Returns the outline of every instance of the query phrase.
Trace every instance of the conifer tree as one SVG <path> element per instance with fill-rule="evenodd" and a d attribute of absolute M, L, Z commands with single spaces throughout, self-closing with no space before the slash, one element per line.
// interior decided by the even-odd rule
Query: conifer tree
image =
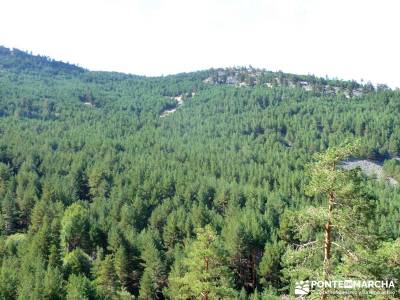
<path fill-rule="evenodd" d="M 44 279 L 44 283 L 43 290 L 42 294 L 44 299 L 46 299 L 59 300 L 64 299 L 64 291 L 63 286 L 64 282 L 62 274 L 58 268 L 54 268 L 50 266 L 47 269 Z"/>
<path fill-rule="evenodd" d="M 314 165 L 311 172 L 311 179 L 308 190 L 311 195 L 323 195 L 328 198 L 327 217 L 327 221 L 324 227 L 324 264 L 323 271 L 325 280 L 328 280 L 331 273 L 331 268 L 332 246 L 333 240 L 332 233 L 333 227 L 338 224 L 333 224 L 334 220 L 334 215 L 338 207 L 340 198 L 344 198 L 342 204 L 349 204 L 345 198 L 349 198 L 354 191 L 354 186 L 355 182 L 351 179 L 350 173 L 343 170 L 339 166 L 342 161 L 352 155 L 356 154 L 356 149 L 355 145 L 348 144 L 337 147 L 333 147 L 323 154 L 317 154 L 316 157 L 317 162 Z"/>
<path fill-rule="evenodd" d="M 69 300 L 93 300 L 97 299 L 95 291 L 93 286 L 89 279 L 83 275 L 78 275 L 72 274 L 68 279 L 68 281 L 66 289 L 67 294 L 66 295 L 66 299 Z"/>
<path fill-rule="evenodd" d="M 139 270 L 138 265 L 137 258 L 134 251 L 128 251 L 132 249 L 127 249 L 127 246 L 121 245 L 115 254 L 114 261 L 116 273 L 122 288 L 126 289 L 129 293 L 133 293 L 137 292 L 138 282 L 138 272 Z"/>
<path fill-rule="evenodd" d="M 375 205 L 373 195 L 363 186 L 363 179 L 359 170 L 346 170 L 340 167 L 340 163 L 348 157 L 357 153 L 357 143 L 348 143 L 337 147 L 333 147 L 322 153 L 316 155 L 317 162 L 312 166 L 310 183 L 307 188 L 310 195 L 322 196 L 323 206 L 305 208 L 289 214 L 292 216 L 291 225 L 286 225 L 283 221 L 281 227 L 286 229 L 280 232 L 281 237 L 290 236 L 289 241 L 294 245 L 288 248 L 283 258 L 285 266 L 284 272 L 287 277 L 296 278 L 302 280 L 308 278 L 320 278 L 324 280 L 329 280 L 336 276 L 345 275 L 357 276 L 357 274 L 350 274 L 342 267 L 345 260 L 359 260 L 360 258 L 357 254 L 358 248 L 373 248 L 376 244 L 376 237 L 371 228 L 375 228 L 371 223 Z M 320 294 L 321 299 L 327 299 L 327 294 L 323 288 Z"/>
<path fill-rule="evenodd" d="M 55 267 L 59 267 L 61 266 L 61 262 L 59 250 L 56 245 L 55 246 L 54 244 L 50 246 L 49 253 L 48 262 L 48 266 Z"/>
<path fill-rule="evenodd" d="M 261 278 L 261 284 L 266 287 L 270 286 L 279 287 L 282 285 L 281 278 L 281 258 L 285 250 L 285 246 L 283 242 L 274 240 L 273 242 L 267 242 L 265 245 L 263 256 L 259 265 L 259 274 Z"/>
<path fill-rule="evenodd" d="M 100 263 L 96 271 L 96 276 L 95 283 L 100 294 L 111 298 L 116 295 L 119 289 L 119 285 L 118 278 L 114 266 L 113 259 L 111 255 L 107 255 Z"/>
<path fill-rule="evenodd" d="M 68 252 L 78 247 L 85 250 L 89 249 L 90 238 L 89 237 L 89 220 L 88 215 L 86 209 L 79 204 L 75 203 L 68 207 L 68 208 L 64 213 L 61 223 L 61 244 L 64 251 Z"/>
<path fill-rule="evenodd" d="M 18 226 L 18 222 L 19 218 L 16 204 L 15 200 L 11 195 L 7 194 L 3 200 L 1 204 L 1 230 L 4 235 L 9 235 L 16 232 Z"/>
<path fill-rule="evenodd" d="M 76 248 L 70 252 L 66 254 L 63 260 L 63 265 L 64 271 L 67 275 L 68 276 L 71 274 L 82 274 L 86 276 L 90 276 L 91 259 L 88 255 L 79 248 Z"/>
<path fill-rule="evenodd" d="M 144 262 L 143 264 L 144 268 L 142 277 L 140 281 L 139 299 L 147 300 L 150 299 L 163 299 L 159 297 L 161 297 L 163 288 L 166 286 L 166 273 L 165 266 L 162 259 L 159 249 L 157 247 L 155 239 L 149 233 L 143 237 L 143 246 L 142 253 L 141 257 Z"/>
<path fill-rule="evenodd" d="M 19 265 L 17 259 L 13 258 L 3 259 L 1 264 L 0 273 L 0 299 L 16 299 L 19 280 L 19 271 L 18 273 Z"/>
<path fill-rule="evenodd" d="M 191 245 L 186 247 L 185 252 L 185 256 L 182 262 L 181 268 L 177 265 L 169 279 L 170 284 L 169 291 L 170 297 L 174 299 L 186 299 L 190 298 L 206 300 L 217 299 L 235 299 L 237 293 L 233 288 L 232 274 L 228 267 L 226 259 L 226 254 L 221 244 L 215 231 L 208 225 L 204 228 L 198 229 L 196 239 Z"/>
<path fill-rule="evenodd" d="M 0 162 L 0 197 L 4 197 L 8 190 L 8 182 L 11 176 L 11 172 L 10 167 L 2 162 Z"/>

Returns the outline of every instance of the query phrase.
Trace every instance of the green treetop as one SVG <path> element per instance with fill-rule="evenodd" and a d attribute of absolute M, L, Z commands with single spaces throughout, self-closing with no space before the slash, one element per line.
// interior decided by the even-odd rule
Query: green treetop
<path fill-rule="evenodd" d="M 232 285 L 232 274 L 228 267 L 225 259 L 226 255 L 216 233 L 210 226 L 197 230 L 197 239 L 185 248 L 185 255 L 181 266 L 176 266 L 169 279 L 170 285 L 169 292 L 171 299 L 201 299 L 205 300 L 212 299 L 235 299 L 236 293 Z"/>

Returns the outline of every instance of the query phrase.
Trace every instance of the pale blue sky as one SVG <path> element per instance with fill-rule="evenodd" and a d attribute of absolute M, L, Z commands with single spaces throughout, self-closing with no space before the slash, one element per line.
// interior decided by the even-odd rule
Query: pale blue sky
<path fill-rule="evenodd" d="M 317 75 L 378 82 L 400 87 L 400 40 L 400 1 L 396 0 L 194 0 L 20 0 L 1 0 L 0 5 L 0 45 L 18 48 L 76 64 L 94 70 L 106 70 L 148 75 L 159 75 L 217 67 L 245 65 L 288 72 Z"/>

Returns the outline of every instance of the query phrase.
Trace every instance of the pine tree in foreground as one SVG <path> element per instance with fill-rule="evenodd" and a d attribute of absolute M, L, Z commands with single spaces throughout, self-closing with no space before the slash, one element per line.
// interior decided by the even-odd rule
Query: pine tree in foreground
<path fill-rule="evenodd" d="M 338 147 L 333 147 L 323 153 L 315 155 L 317 160 L 311 170 L 311 179 L 307 189 L 309 194 L 313 196 L 322 197 L 322 206 L 316 207 L 312 206 L 295 212 L 287 212 L 281 223 L 281 238 L 289 239 L 292 246 L 287 251 L 283 259 L 286 266 L 285 272 L 286 276 L 296 280 L 313 279 L 331 280 L 335 278 L 345 277 L 358 278 L 368 275 L 362 274 L 354 269 L 346 268 L 346 264 L 354 263 L 363 264 L 367 263 L 360 254 L 361 249 L 374 249 L 377 243 L 377 239 L 373 231 L 373 220 L 374 204 L 373 197 L 367 192 L 360 170 L 346 170 L 340 167 L 341 162 L 357 152 L 357 144 L 345 144 Z M 326 291 L 322 288 L 320 298 L 327 299 Z"/>
<path fill-rule="evenodd" d="M 233 288 L 232 279 L 232 274 L 227 266 L 226 255 L 216 233 L 210 226 L 198 230 L 196 240 L 185 248 L 185 256 L 181 263 L 175 263 L 175 267 L 170 276 L 168 293 L 171 299 L 181 300 L 192 299 L 200 299 L 204 300 L 219 299 L 236 299 L 236 292 Z"/>

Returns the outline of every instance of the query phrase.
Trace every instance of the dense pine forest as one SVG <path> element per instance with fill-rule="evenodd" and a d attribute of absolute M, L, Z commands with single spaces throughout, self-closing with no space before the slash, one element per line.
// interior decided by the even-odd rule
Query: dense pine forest
<path fill-rule="evenodd" d="M 40 56 L 0 46 L 0 299 L 276 299 L 294 297 L 295 282 L 315 278 L 347 278 L 393 280 L 398 284 L 388 295 L 374 296 L 369 299 L 392 299 L 400 296 L 400 190 L 398 186 L 365 174 L 359 169 L 345 170 L 339 166 L 343 160 L 366 159 L 382 164 L 384 175 L 400 181 L 400 92 L 383 85 L 266 71 L 250 67 L 216 69 L 159 77 L 147 77 L 108 72 L 95 72 Z M 327 254 L 327 233 L 331 247 Z"/>

